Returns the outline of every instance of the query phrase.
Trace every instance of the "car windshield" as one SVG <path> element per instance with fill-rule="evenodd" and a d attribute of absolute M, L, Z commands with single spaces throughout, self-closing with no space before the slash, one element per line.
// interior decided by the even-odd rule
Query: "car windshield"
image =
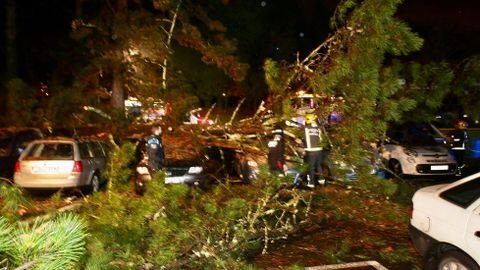
<path fill-rule="evenodd" d="M 27 154 L 25 155 L 24 159 L 27 160 L 73 160 L 73 145 L 70 143 L 56 143 L 44 142 L 42 143 L 34 143 Z"/>
<path fill-rule="evenodd" d="M 0 156 L 7 156 L 10 154 L 11 146 L 11 145 L 13 138 L 12 136 L 4 135 L 0 135 Z"/>
<path fill-rule="evenodd" d="M 446 200 L 451 202 L 461 207 L 466 208 L 478 199 L 480 198 L 480 177 L 475 179 L 467 182 L 452 188 L 443 192 L 440 196 Z"/>
<path fill-rule="evenodd" d="M 403 128 L 395 130 L 389 132 L 389 137 L 398 142 L 405 145 L 410 146 L 427 146 L 438 145 L 439 139 L 434 135 L 434 131 L 430 128 L 424 127 L 410 127 L 408 128 Z"/>

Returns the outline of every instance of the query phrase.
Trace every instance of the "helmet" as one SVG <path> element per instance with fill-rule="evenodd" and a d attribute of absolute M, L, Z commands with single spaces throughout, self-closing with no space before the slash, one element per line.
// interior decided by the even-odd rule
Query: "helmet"
<path fill-rule="evenodd" d="M 315 122 L 317 118 L 316 115 L 312 114 L 307 114 L 305 118 L 305 124 L 311 124 Z"/>
<path fill-rule="evenodd" d="M 153 126 L 151 129 L 152 133 L 156 135 L 160 135 L 162 133 L 162 129 L 161 126 Z"/>
<path fill-rule="evenodd" d="M 466 129 L 467 127 L 467 122 L 463 120 L 458 120 L 456 124 L 456 128 L 459 129 Z"/>

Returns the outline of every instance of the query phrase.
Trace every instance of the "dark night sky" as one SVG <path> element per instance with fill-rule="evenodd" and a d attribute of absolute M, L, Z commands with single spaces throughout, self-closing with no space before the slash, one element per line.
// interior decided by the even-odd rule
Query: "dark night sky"
<path fill-rule="evenodd" d="M 265 57 L 282 58 L 292 58 L 297 50 L 306 52 L 320 43 L 330 30 L 327 24 L 337 0 L 229 0 L 232 9 L 237 5 L 247 6 L 253 11 L 248 15 L 253 17 L 243 21 L 234 13 L 224 15 L 223 20 L 229 29 L 232 37 L 236 35 L 236 29 L 252 22 L 252 18 L 263 18 L 255 25 L 243 29 L 245 38 L 239 38 L 239 48 L 243 50 L 242 54 L 261 62 Z M 404 19 L 427 41 L 421 51 L 410 57 L 420 61 L 440 60 L 445 59 L 455 61 L 480 52 L 480 0 L 406 0 L 399 9 L 398 16 Z M 70 23 L 75 13 L 75 0 L 41 0 L 35 1 L 17 0 L 18 49 L 21 76 L 32 82 L 42 80 L 61 61 L 71 61 L 68 57 L 70 51 L 77 46 L 74 41 L 69 39 Z M 4 72 L 4 32 L 2 31 L 0 48 L 2 64 L 0 72 Z M 297 35 L 296 43 L 285 44 L 284 34 Z M 1 18 L 5 18 L 4 4 L 0 4 Z M 4 29 L 4 19 L 1 19 L 1 29 Z M 260 30 L 261 34 L 253 33 Z"/>

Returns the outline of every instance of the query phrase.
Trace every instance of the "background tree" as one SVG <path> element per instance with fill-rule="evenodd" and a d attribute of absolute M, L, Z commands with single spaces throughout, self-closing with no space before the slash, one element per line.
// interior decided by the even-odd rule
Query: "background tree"
<path fill-rule="evenodd" d="M 35 108 L 38 102 L 36 94 L 36 90 L 27 84 L 23 80 L 15 78 L 8 81 L 6 88 L 8 93 L 7 98 L 7 104 L 8 118 L 5 119 L 9 125 L 20 126 L 28 126 L 33 124 L 37 119 L 35 119 L 36 115 L 34 114 Z"/>
<path fill-rule="evenodd" d="M 225 27 L 217 21 L 210 19 L 201 7 L 189 1 L 182 2 L 176 1 L 155 1 L 151 4 L 123 0 L 116 2 L 118 7 L 127 7 L 122 12 L 121 20 L 116 17 L 118 10 L 112 8 L 108 1 L 96 8 L 101 12 L 94 14 L 84 14 L 85 20 L 77 20 L 73 22 L 74 34 L 89 48 L 94 60 L 87 68 L 86 82 L 97 88 L 112 89 L 112 103 L 116 94 L 119 98 L 125 87 L 127 94 L 141 98 L 159 97 L 162 89 L 168 89 L 174 91 L 175 84 L 169 85 L 169 81 L 188 74 L 179 73 L 172 64 L 167 79 L 167 59 L 175 57 L 175 49 L 178 45 L 195 50 L 200 53 L 203 63 L 216 65 L 234 80 L 242 80 L 247 66 L 239 63 L 237 58 L 232 55 L 235 50 L 234 44 L 223 36 L 222 32 L 226 31 Z M 191 20 L 199 23 L 209 32 L 215 32 L 206 38 L 198 27 L 192 24 Z M 111 104 L 117 108 L 121 108 L 122 104 L 118 100 Z M 105 81 L 99 77 L 110 78 Z M 116 72 L 109 72 L 111 67 Z"/>

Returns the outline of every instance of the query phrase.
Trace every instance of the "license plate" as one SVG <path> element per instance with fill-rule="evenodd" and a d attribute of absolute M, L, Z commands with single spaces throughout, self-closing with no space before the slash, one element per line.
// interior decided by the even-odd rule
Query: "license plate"
<path fill-rule="evenodd" d="M 448 165 L 432 165 L 431 168 L 432 171 L 441 171 L 448 170 L 449 166 L 448 168 Z"/>
<path fill-rule="evenodd" d="M 33 172 L 31 173 L 41 174 L 45 174 L 58 173 L 59 169 L 58 167 L 44 166 L 34 166 L 31 171 Z"/>

